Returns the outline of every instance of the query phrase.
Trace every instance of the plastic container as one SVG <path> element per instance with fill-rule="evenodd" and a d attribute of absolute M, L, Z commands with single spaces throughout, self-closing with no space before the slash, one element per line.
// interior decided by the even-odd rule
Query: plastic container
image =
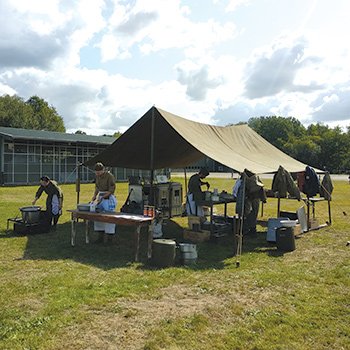
<path fill-rule="evenodd" d="M 295 227 L 297 223 L 297 220 L 281 220 L 280 222 L 282 227 Z"/>
<path fill-rule="evenodd" d="M 266 238 L 267 242 L 275 243 L 276 241 L 276 230 L 284 225 L 280 222 L 285 221 L 283 222 L 288 221 L 288 218 L 282 217 L 278 218 L 272 218 L 268 219 L 268 225 Z"/>

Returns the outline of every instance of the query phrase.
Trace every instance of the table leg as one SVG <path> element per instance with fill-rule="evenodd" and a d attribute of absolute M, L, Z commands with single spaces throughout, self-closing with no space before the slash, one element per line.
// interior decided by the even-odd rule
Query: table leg
<path fill-rule="evenodd" d="M 72 218 L 71 223 L 71 245 L 74 246 L 75 246 L 76 234 L 76 219 L 74 218 Z"/>
<path fill-rule="evenodd" d="M 137 262 L 139 261 L 139 256 L 140 234 L 140 225 L 138 225 L 135 230 L 135 257 L 134 261 Z"/>
<path fill-rule="evenodd" d="M 90 240 L 89 233 L 89 220 L 84 220 L 85 224 L 85 238 L 86 244 L 89 244 Z"/>
<path fill-rule="evenodd" d="M 211 235 L 214 233 L 213 230 L 214 232 L 213 225 L 214 227 L 213 222 L 213 204 L 211 204 L 210 207 L 210 233 Z"/>
<path fill-rule="evenodd" d="M 151 259 L 152 255 L 152 250 L 153 234 L 153 230 L 151 229 L 152 225 L 149 227 L 148 234 L 148 242 L 147 255 L 148 259 Z"/>
<path fill-rule="evenodd" d="M 307 201 L 307 231 L 309 231 L 311 226 L 310 219 L 310 202 L 308 198 Z"/>

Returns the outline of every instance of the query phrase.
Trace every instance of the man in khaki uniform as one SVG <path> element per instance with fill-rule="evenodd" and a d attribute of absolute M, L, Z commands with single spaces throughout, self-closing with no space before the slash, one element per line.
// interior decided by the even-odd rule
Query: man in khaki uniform
<path fill-rule="evenodd" d="M 114 194 L 116 186 L 114 177 L 111 173 L 107 171 L 102 163 L 96 163 L 95 168 L 96 181 L 95 182 L 95 190 L 91 201 L 98 201 L 97 207 L 100 211 L 105 212 L 111 212 L 115 211 L 117 204 L 116 198 Z M 115 232 L 116 225 L 108 223 L 100 222 L 94 222 L 94 230 L 99 232 L 99 237 L 98 241 L 103 241 L 104 233 L 106 233 L 111 240 Z"/>

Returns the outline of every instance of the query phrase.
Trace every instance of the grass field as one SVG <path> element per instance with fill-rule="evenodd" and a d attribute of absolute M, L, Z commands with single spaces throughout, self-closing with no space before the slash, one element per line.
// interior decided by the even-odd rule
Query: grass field
<path fill-rule="evenodd" d="M 66 211 L 60 220 L 57 232 L 27 236 L 21 236 L 5 232 L 7 218 L 19 215 L 19 207 L 30 205 L 37 187 L 20 187 L 0 188 L 0 349 L 140 349 L 151 350 L 168 349 L 172 350 L 189 349 L 218 350 L 247 349 L 350 349 L 350 247 L 345 244 L 350 239 L 349 226 L 350 211 L 349 184 L 345 181 L 336 181 L 332 205 L 332 225 L 324 229 L 305 233 L 296 240 L 296 250 L 288 253 L 278 252 L 276 247 L 266 242 L 266 229 L 259 227 L 258 237 L 244 237 L 241 266 L 236 269 L 236 257 L 232 256 L 232 236 L 218 243 L 203 243 L 198 246 L 199 256 L 197 264 L 189 267 L 178 265 L 172 268 L 158 269 L 147 264 L 145 253 L 145 236 L 142 242 L 141 263 L 132 263 L 133 249 L 129 229 L 118 228 L 118 239 L 115 245 L 85 244 L 80 224 L 76 247 L 70 247 L 70 215 Z M 181 239 L 182 229 L 187 223 L 186 218 L 174 218 L 163 227 L 165 237 Z M 76 207 L 75 185 L 62 185 L 65 195 L 64 210 Z M 231 179 L 209 179 L 212 188 L 231 190 L 233 184 Z M 264 218 L 276 217 L 276 202 L 272 198 L 264 207 Z M 118 207 L 122 206 L 127 194 L 127 183 L 117 184 Z M 316 213 L 320 223 L 329 219 L 325 203 L 318 203 Z M 92 184 L 82 185 L 81 202 L 89 201 L 93 191 Z M 282 200 L 282 210 L 295 210 L 301 206 L 301 202 Z M 44 197 L 38 204 L 44 206 Z M 265 180 L 267 189 L 271 184 Z M 184 181 L 180 177 L 173 181 Z"/>

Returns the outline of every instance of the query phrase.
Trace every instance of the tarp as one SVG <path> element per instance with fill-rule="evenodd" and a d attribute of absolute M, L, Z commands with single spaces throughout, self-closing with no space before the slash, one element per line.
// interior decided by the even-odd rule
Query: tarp
<path fill-rule="evenodd" d="M 242 172 L 247 169 L 256 174 L 276 172 L 280 165 L 290 172 L 297 172 L 305 170 L 306 165 L 292 158 L 275 147 L 259 135 L 247 125 L 215 126 L 196 122 L 180 117 L 156 107 L 152 107 L 111 145 L 99 154 L 84 164 L 91 165 L 100 162 L 107 166 L 149 170 L 168 168 L 183 168 L 192 164 L 206 156 L 238 172 Z"/>

